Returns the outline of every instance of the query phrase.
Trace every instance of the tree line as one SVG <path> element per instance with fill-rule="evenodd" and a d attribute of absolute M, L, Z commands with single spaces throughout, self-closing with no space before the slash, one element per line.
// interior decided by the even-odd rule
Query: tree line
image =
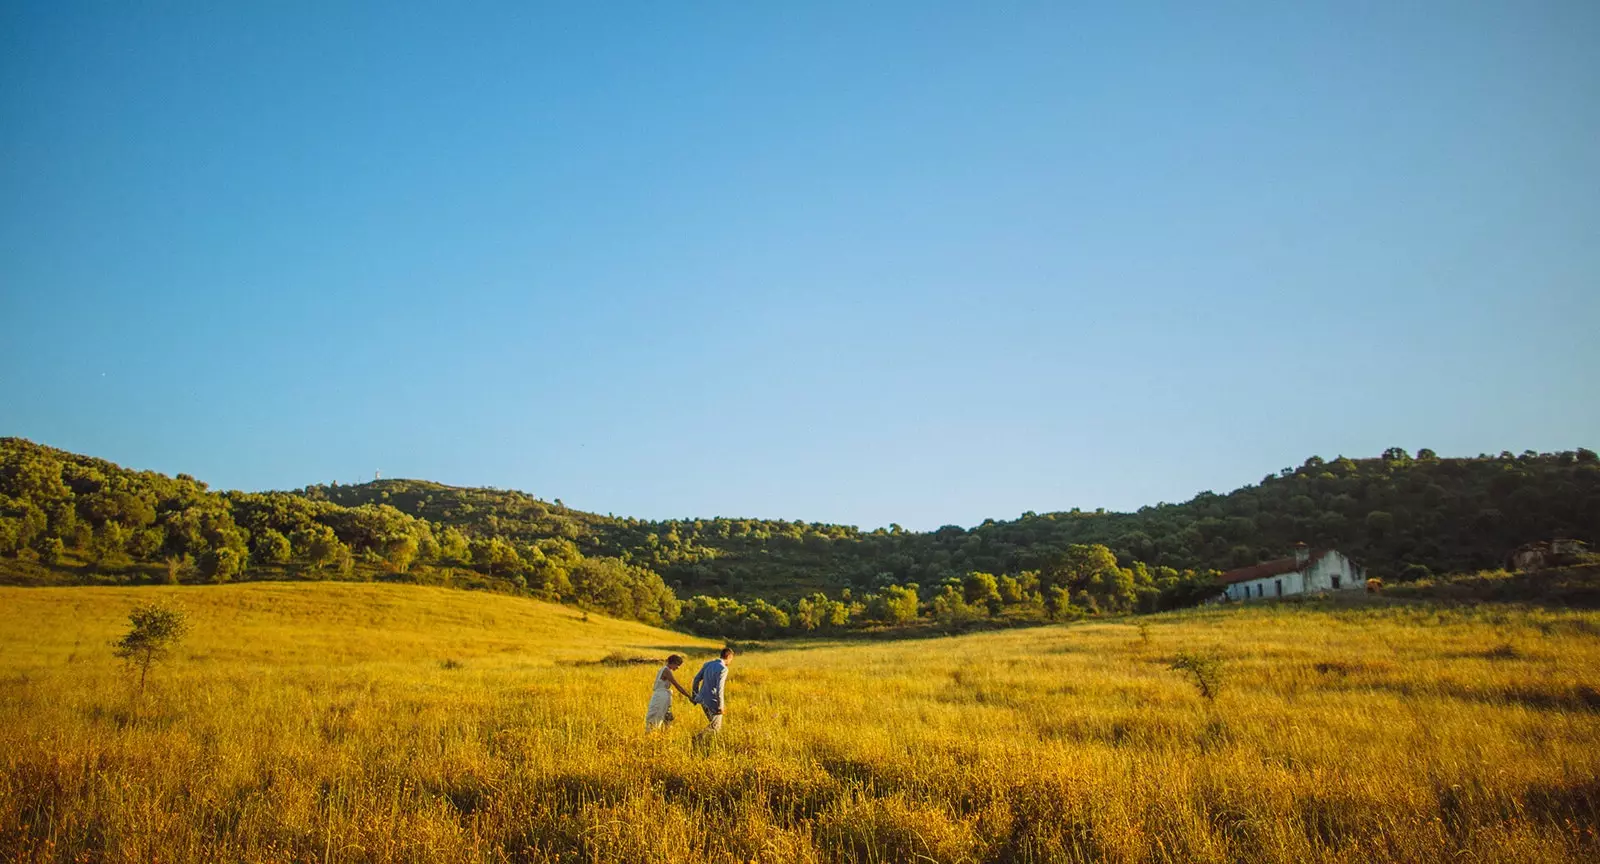
<path fill-rule="evenodd" d="M 685 602 L 680 625 L 704 636 L 754 638 L 834 633 L 865 628 L 922 625 L 954 630 L 987 623 L 1019 624 L 1080 619 L 1091 615 L 1157 611 L 1195 604 L 1217 593 L 1217 573 L 1143 565 L 1120 566 L 1111 550 L 1100 544 L 1073 544 L 1043 570 L 1024 570 L 1014 575 L 971 571 L 925 587 L 917 583 L 898 583 L 886 574 L 875 586 L 859 595 L 848 587 L 831 597 L 821 590 L 793 600 L 777 601 L 698 595 Z"/>
<path fill-rule="evenodd" d="M 1600 541 L 1600 461 L 1591 450 L 1443 458 L 1425 448 L 1414 453 L 1393 447 L 1375 459 L 1311 458 L 1226 494 L 1203 491 L 1182 504 L 1161 503 L 1130 513 L 1075 509 L 919 532 L 893 525 L 865 532 L 852 526 L 800 521 L 724 518 L 640 520 L 582 512 L 518 492 L 492 489 L 461 489 L 407 479 L 308 488 L 301 493 L 350 505 L 382 503 L 469 531 L 528 540 L 552 536 L 570 539 L 584 550 L 617 557 L 659 573 L 683 595 L 791 598 L 848 588 L 859 595 L 883 583 L 938 585 L 971 572 L 1010 574 L 1046 570 L 1073 545 L 1101 545 L 1111 550 L 1122 567 L 1166 568 L 1178 571 L 1226 570 L 1287 555 L 1295 542 L 1341 550 L 1386 580 L 1499 567 L 1510 550 L 1526 542 L 1554 537 Z"/>
<path fill-rule="evenodd" d="M 132 471 L 108 462 L 10 438 L 0 439 L 0 567 L 9 559 L 15 567 L 72 568 L 86 577 L 157 578 L 170 582 L 226 582 L 242 578 L 393 578 L 509 591 L 657 624 L 674 622 L 680 612 L 678 598 L 655 571 L 613 557 L 583 554 L 571 540 L 557 536 L 519 543 L 500 535 L 483 536 L 413 516 L 385 503 L 346 506 L 296 493 L 215 492 L 191 476 Z"/>
<path fill-rule="evenodd" d="M 1010 620 L 1161 608 L 1206 597 L 1217 571 L 1285 555 L 1294 542 L 1341 549 L 1390 582 L 1499 566 L 1509 550 L 1527 541 L 1562 536 L 1593 542 L 1600 538 L 1600 462 L 1592 450 L 1450 458 L 1393 448 L 1374 459 L 1310 459 L 1224 495 L 1204 491 L 1182 504 L 1160 503 L 1129 514 L 1074 509 L 923 532 L 784 520 L 725 518 L 643 520 L 584 512 L 513 490 L 457 488 L 415 479 L 317 485 L 290 492 L 216 492 L 190 476 L 131 471 L 107 462 L 11 438 L 0 439 L 0 570 L 37 567 L 92 576 L 217 581 L 245 578 L 392 578 L 515 592 L 656 623 L 677 621 L 704 632 L 773 634 L 913 621 Z"/>

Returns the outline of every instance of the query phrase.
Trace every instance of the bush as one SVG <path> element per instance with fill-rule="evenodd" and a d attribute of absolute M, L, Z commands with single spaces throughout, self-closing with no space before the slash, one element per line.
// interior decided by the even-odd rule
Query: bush
<path fill-rule="evenodd" d="M 1214 701 L 1222 686 L 1224 662 L 1218 653 L 1212 652 L 1180 652 L 1170 668 L 1188 673 L 1200 695 L 1209 703 Z"/>

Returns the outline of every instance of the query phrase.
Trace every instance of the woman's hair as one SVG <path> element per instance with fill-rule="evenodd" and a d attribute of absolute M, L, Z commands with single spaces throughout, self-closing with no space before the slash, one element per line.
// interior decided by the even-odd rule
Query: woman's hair
<path fill-rule="evenodd" d="M 683 657 L 681 655 L 673 654 L 666 659 L 667 666 L 672 666 L 681 665 L 683 661 Z"/>

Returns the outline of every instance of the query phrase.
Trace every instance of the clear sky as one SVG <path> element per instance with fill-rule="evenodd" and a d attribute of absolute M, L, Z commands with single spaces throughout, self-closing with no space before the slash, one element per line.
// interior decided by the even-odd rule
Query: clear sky
<path fill-rule="evenodd" d="M 0 433 L 233 488 L 260 489 L 395 476 L 522 489 L 586 509 L 643 517 L 737 515 L 929 528 L 1073 507 L 1124 509 L 1235 488 L 1310 456 L 1374 456 L 1390 445 L 1456 455 L 1600 445 L 1600 2 L 1428 3 L 506 3 L 4 3 L 0 21 Z"/>

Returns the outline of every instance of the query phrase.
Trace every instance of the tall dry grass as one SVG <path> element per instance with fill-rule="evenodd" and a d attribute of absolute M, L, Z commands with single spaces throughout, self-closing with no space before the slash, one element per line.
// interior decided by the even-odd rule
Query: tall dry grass
<path fill-rule="evenodd" d="M 1269 606 L 1148 618 L 1148 639 L 1130 624 L 1102 623 L 878 644 L 796 643 L 735 660 L 726 733 L 708 755 L 692 750 L 692 715 L 662 735 L 646 737 L 641 726 L 654 666 L 598 662 L 608 657 L 711 656 L 711 642 L 523 600 L 406 586 L 313 584 L 171 589 L 0 589 L 0 861 L 1373 861 L 1580 861 L 1600 858 L 1596 829 L 1600 792 L 1600 617 L 1585 613 L 1391 606 L 1333 611 Z M 173 663 L 155 672 L 141 706 L 107 645 L 136 601 L 164 594 L 184 602 L 196 628 Z M 1179 652 L 1219 652 L 1226 677 L 1213 704 L 1171 665 Z"/>

